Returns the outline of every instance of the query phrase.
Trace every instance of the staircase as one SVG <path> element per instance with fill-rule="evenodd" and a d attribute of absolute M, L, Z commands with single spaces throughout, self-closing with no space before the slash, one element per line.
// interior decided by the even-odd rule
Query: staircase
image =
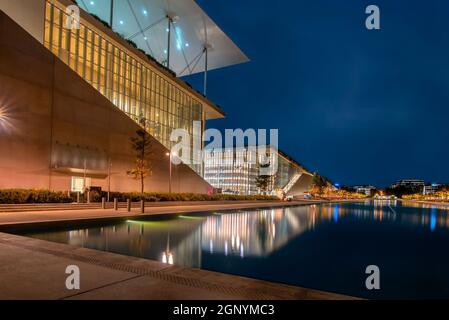
<path fill-rule="evenodd" d="M 298 173 L 293 176 L 293 177 L 289 182 L 283 189 L 284 194 L 288 194 L 288 193 L 301 177 L 302 175 L 302 173 Z"/>

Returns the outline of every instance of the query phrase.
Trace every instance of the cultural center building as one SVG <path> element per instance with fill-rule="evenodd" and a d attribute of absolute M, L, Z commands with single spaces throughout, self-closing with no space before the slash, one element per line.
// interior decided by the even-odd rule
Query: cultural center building
<path fill-rule="evenodd" d="M 162 0 L 117 1 L 111 0 L 0 0 L 0 150 L 0 189 L 15 188 L 31 188 L 78 191 L 90 186 L 100 187 L 104 190 L 128 192 L 139 190 L 139 181 L 131 179 L 126 172 L 134 165 L 135 157 L 129 140 L 140 129 L 146 129 L 152 138 L 152 174 L 146 183 L 146 191 L 168 191 L 170 182 L 170 159 L 166 156 L 174 143 L 169 140 L 172 129 L 183 128 L 193 135 L 202 135 L 203 130 L 195 132 L 193 122 L 200 123 L 202 129 L 208 119 L 224 118 L 224 112 L 206 97 L 208 71 L 248 61 L 245 55 L 193 0 L 166 1 Z M 203 179 L 204 165 L 182 165 L 172 169 L 172 191 L 206 193 L 213 187 Z M 204 88 L 199 93 L 180 77 L 200 72 L 204 74 Z"/>

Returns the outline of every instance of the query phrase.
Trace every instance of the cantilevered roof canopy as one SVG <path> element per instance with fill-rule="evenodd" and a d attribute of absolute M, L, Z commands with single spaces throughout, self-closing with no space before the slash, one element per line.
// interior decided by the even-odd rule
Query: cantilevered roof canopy
<path fill-rule="evenodd" d="M 207 15 L 194 0 L 113 0 L 114 4 L 113 23 L 113 29 L 125 38 L 133 41 L 142 49 L 163 64 L 167 64 L 168 52 L 169 24 L 171 33 L 170 50 L 170 68 L 180 77 L 205 71 L 206 65 L 206 59 L 205 48 L 208 48 L 207 59 L 207 69 L 211 70 L 246 62 L 248 58 L 233 42 Z M 91 13 L 96 15 L 106 22 L 110 23 L 110 12 L 112 0 L 77 0 L 78 4 L 84 9 Z M 168 17 L 173 20 L 170 24 Z"/>

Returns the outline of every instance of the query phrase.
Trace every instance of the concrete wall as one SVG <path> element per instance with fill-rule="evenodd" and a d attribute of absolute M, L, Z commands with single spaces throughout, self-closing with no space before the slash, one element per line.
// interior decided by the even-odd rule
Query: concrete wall
<path fill-rule="evenodd" d="M 126 171 L 132 168 L 135 160 L 129 140 L 139 128 L 136 124 L 26 32 L 4 14 L 0 13 L 0 151 L 0 189 L 11 188 L 39 188 L 55 190 L 70 190 L 72 176 L 83 176 L 85 162 L 88 176 L 92 178 L 92 185 L 101 187 L 106 191 L 108 186 L 108 167 L 111 162 L 111 191 L 139 191 L 140 183 L 126 175 Z M 153 175 L 146 179 L 146 191 L 168 191 L 169 175 L 169 160 L 166 156 L 168 150 L 156 140 L 152 139 L 152 155 Z M 173 166 L 173 192 L 190 192 L 205 193 L 211 190 L 211 186 L 186 165 Z"/>
<path fill-rule="evenodd" d="M 43 44 L 44 32 L 45 4 L 45 0 L 0 0 L 0 10 L 4 12 L 21 26 L 36 39 Z"/>
<path fill-rule="evenodd" d="M 309 191 L 313 181 L 313 176 L 305 174 L 303 174 L 300 178 L 290 190 L 288 193 L 289 196 L 300 197 L 301 197 L 305 194 L 304 193 Z"/>

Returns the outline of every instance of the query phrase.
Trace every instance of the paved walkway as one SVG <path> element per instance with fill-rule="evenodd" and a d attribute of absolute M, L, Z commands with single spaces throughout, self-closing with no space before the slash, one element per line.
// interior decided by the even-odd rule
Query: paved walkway
<path fill-rule="evenodd" d="M 166 265 L 158 262 L 104 252 L 34 239 L 0 233 L 0 300 L 25 299 L 38 299 L 51 300 L 62 299 L 95 300 L 222 300 L 320 299 L 350 299 L 345 296 L 234 276 L 201 270 Z M 80 269 L 81 287 L 79 291 L 69 291 L 65 285 L 67 277 L 66 268 L 70 265 L 77 265 Z"/>
<path fill-rule="evenodd" d="M 288 205 L 292 206 L 297 205 L 303 205 L 305 202 L 279 202 L 252 201 L 248 202 L 227 202 L 211 203 L 213 202 L 203 203 L 199 202 L 193 203 L 177 203 L 173 204 L 165 203 L 160 206 L 150 205 L 145 210 L 145 214 L 141 214 L 139 208 L 133 208 L 131 212 L 127 212 L 123 207 L 117 211 L 110 209 L 59 210 L 43 211 L 5 212 L 0 212 L 0 231 L 9 231 L 23 228 L 53 225 L 63 224 L 69 227 L 68 223 L 72 224 L 88 222 L 97 222 L 113 220 L 120 220 L 133 219 L 156 215 L 216 211 L 245 209 L 269 207 L 280 207 Z"/>

